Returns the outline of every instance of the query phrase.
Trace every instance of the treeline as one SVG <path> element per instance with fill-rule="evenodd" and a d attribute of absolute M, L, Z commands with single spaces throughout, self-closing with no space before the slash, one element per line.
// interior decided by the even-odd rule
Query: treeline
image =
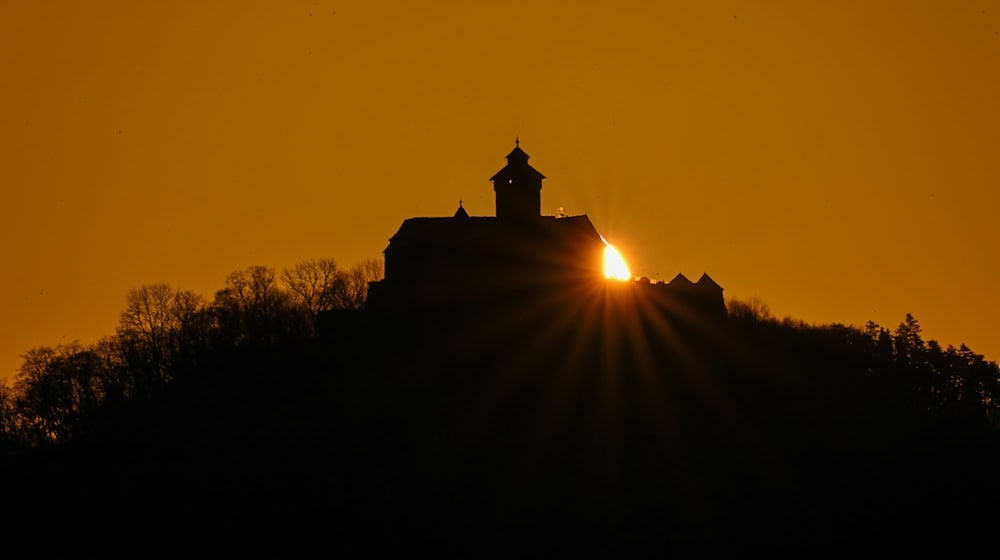
<path fill-rule="evenodd" d="M 340 269 L 333 258 L 307 259 L 279 272 L 267 266 L 252 266 L 228 274 L 223 287 L 209 300 L 191 291 L 175 288 L 165 283 L 146 285 L 130 290 L 115 333 L 87 346 L 76 342 L 27 350 L 13 384 L 0 384 L 0 453 L 77 440 L 93 428 L 103 412 L 153 398 L 171 383 L 202 374 L 223 356 L 247 348 L 257 351 L 296 340 L 315 338 L 319 315 L 332 310 L 359 311 L 365 306 L 368 282 L 382 278 L 382 261 L 370 258 L 348 269 Z"/>
<path fill-rule="evenodd" d="M 343 271 L 332 258 L 308 259 L 278 273 L 272 268 L 257 265 L 231 273 L 212 299 L 162 283 L 129 290 L 116 333 L 87 346 L 76 342 L 27 350 L 13 384 L 0 384 L 0 450 L 6 452 L 74 440 L 89 430 L 98 410 L 149 399 L 173 381 L 204 375 L 214 364 L 241 350 L 259 351 L 315 338 L 322 313 L 335 310 L 360 311 L 364 307 L 368 282 L 382 278 L 381 262 L 372 258 Z M 1000 427 L 1000 369 L 965 345 L 943 347 L 935 340 L 924 340 L 918 320 L 909 314 L 892 330 L 870 321 L 861 329 L 840 324 L 816 326 L 799 321 L 772 317 L 766 304 L 758 300 L 728 300 L 728 344 L 742 347 L 727 354 L 747 361 L 734 367 L 747 366 L 767 352 L 784 352 L 779 361 L 796 360 L 801 371 L 829 371 L 831 387 L 854 391 L 855 400 L 897 411 L 902 407 L 919 415 L 979 426 Z"/>
<path fill-rule="evenodd" d="M 975 429 L 984 427 L 993 430 L 1000 428 L 1000 369 L 996 363 L 975 352 L 965 344 L 944 347 L 937 341 L 924 339 L 919 321 L 909 312 L 893 330 L 869 320 L 861 329 L 840 324 L 816 326 L 788 318 L 778 319 L 772 316 L 767 304 L 754 299 L 749 301 L 732 300 L 727 303 L 730 319 L 744 343 L 762 348 L 776 345 L 787 354 L 784 358 L 796 360 L 801 370 L 828 376 L 825 380 L 842 398 L 850 398 L 854 403 L 879 408 L 887 414 L 912 414 L 932 422 L 943 421 Z"/>
<path fill-rule="evenodd" d="M 418 313 L 362 313 L 367 282 L 382 275 L 376 261 L 342 272 L 329 260 L 316 260 L 280 272 L 257 266 L 232 273 L 211 301 L 161 284 L 129 291 L 117 333 L 97 343 L 29 350 L 15 384 L 2 390 L 5 479 L 15 482 L 5 497 L 25 525 L 95 534 L 112 528 L 159 543 L 164 534 L 184 547 L 200 532 L 223 544 L 258 552 L 260 535 L 273 535 L 284 556 L 297 542 L 345 552 L 463 541 L 473 553 L 492 543 L 521 543 L 539 537 L 562 549 L 622 551 L 619 544 L 756 543 L 784 546 L 796 540 L 832 546 L 871 539 L 895 545 L 917 535 L 951 542 L 956 535 L 991 535 L 1000 488 L 999 373 L 997 365 L 963 345 L 955 348 L 924 339 L 919 322 L 908 314 L 896 327 L 817 325 L 773 317 L 760 301 L 729 301 L 726 318 L 657 310 L 624 284 L 571 293 L 565 290 Z M 62 511 L 86 511 L 86 516 L 66 517 Z"/>

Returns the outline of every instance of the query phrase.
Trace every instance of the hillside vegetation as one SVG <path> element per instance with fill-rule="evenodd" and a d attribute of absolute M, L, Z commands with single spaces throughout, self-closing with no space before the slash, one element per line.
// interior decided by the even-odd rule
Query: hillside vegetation
<path fill-rule="evenodd" d="M 327 258 L 278 272 L 261 266 L 233 273 L 211 300 L 162 284 L 130 291 L 117 333 L 97 342 L 28 350 L 15 384 L 0 389 L 0 466 L 12 528 L 64 536 L 32 543 L 43 556 L 63 546 L 70 551 L 118 551 L 127 539 L 156 551 L 206 542 L 226 550 L 275 551 L 284 555 L 322 545 L 324 553 L 451 547 L 480 552 L 533 543 L 595 551 L 659 547 L 850 546 L 862 543 L 974 542 L 989 535 L 996 520 L 1000 370 L 970 349 L 924 340 L 918 320 L 908 314 L 895 327 L 824 325 L 774 319 L 760 302 L 729 301 L 727 317 L 714 319 L 652 311 L 629 285 L 603 284 L 573 293 L 542 293 L 510 301 L 409 314 L 365 313 L 363 287 L 380 273 L 375 263 L 342 272 Z"/>

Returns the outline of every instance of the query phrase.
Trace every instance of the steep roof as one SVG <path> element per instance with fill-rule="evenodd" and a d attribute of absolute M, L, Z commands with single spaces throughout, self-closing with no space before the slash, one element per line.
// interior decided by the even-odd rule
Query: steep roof
<path fill-rule="evenodd" d="M 518 162 L 526 162 L 531 157 L 519 147 L 519 142 L 516 142 L 516 146 L 506 157 L 509 163 Z"/>
<path fill-rule="evenodd" d="M 722 287 L 713 280 L 707 273 L 703 273 L 703 275 L 699 279 L 697 283 L 700 286 L 716 288 L 722 291 Z"/>
<path fill-rule="evenodd" d="M 692 283 L 688 278 L 681 273 L 678 273 L 669 283 L 672 285 L 691 285 Z"/>
<path fill-rule="evenodd" d="M 494 182 L 518 175 L 522 175 L 526 172 L 534 176 L 539 179 L 544 179 L 545 176 L 527 163 L 530 156 L 519 147 L 519 141 L 516 141 L 516 146 L 506 157 L 507 161 L 507 165 L 491 177 L 489 181 Z"/>

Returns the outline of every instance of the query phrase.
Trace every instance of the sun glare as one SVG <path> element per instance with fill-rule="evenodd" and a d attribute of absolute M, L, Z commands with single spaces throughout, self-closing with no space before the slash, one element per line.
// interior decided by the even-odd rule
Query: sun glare
<path fill-rule="evenodd" d="M 619 252 L 611 244 L 607 244 L 604 253 L 604 276 L 609 279 L 619 280 L 621 281 L 630 280 L 632 276 L 627 264 Z"/>

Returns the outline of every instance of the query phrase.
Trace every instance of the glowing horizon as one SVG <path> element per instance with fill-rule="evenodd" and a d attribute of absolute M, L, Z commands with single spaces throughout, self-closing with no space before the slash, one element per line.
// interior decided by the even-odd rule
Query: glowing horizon
<path fill-rule="evenodd" d="M 1000 72 L 1000 12 L 971 1 L 840 3 L 819 10 L 809 2 L 666 3 L 638 2 L 619 5 L 514 2 L 507 10 L 473 3 L 433 6 L 357 2 L 181 2 L 165 5 L 103 0 L 96 3 L 0 2 L 0 57 L 5 87 L 0 89 L 0 159 L 2 260 L 8 273 L 0 276 L 0 379 L 11 379 L 28 349 L 78 340 L 87 345 L 114 331 L 128 290 L 160 281 L 210 297 L 230 273 L 255 264 L 283 268 L 309 258 L 333 258 L 343 267 L 380 257 L 389 235 L 407 217 L 451 215 L 460 201 L 471 216 L 492 214 L 495 198 L 489 182 L 518 135 L 538 171 L 545 174 L 541 214 L 585 215 L 626 251 L 635 276 L 666 279 L 705 272 L 725 286 L 727 299 L 761 298 L 779 317 L 862 326 L 869 320 L 893 329 L 909 311 L 922 322 L 924 337 L 1000 358 L 995 312 L 1000 302 L 994 209 L 1000 207 Z M 595 245 L 590 270 L 601 271 Z"/>

